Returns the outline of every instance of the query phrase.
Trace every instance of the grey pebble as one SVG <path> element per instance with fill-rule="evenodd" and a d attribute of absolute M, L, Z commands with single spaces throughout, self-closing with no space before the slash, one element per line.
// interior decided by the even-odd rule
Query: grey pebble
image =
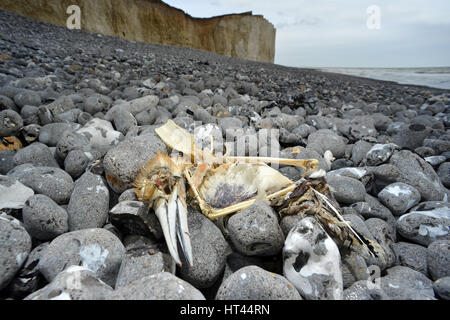
<path fill-rule="evenodd" d="M 378 194 L 378 199 L 396 216 L 404 214 L 408 210 L 420 202 L 421 196 L 417 189 L 405 183 L 397 182 L 387 186 L 382 190 Z"/>
<path fill-rule="evenodd" d="M 302 300 L 301 296 L 295 288 L 287 279 L 280 275 L 269 272 L 257 266 L 247 266 L 236 271 L 223 281 L 216 295 L 216 300 L 298 300 Z"/>
<path fill-rule="evenodd" d="M 13 136 L 17 135 L 22 128 L 24 123 L 20 115 L 16 112 L 12 110 L 7 109 L 7 110 L 0 111 L 0 137 L 6 137 Z"/>
<path fill-rule="evenodd" d="M 343 291 L 343 296 L 344 300 L 392 300 L 383 290 L 372 284 L 372 283 L 368 284 L 368 281 L 364 280 L 360 280 L 355 282 L 348 288 Z"/>
<path fill-rule="evenodd" d="M 82 134 L 76 132 L 70 131 L 64 131 L 56 145 L 56 156 L 57 160 L 63 162 L 70 151 L 75 150 L 79 150 L 88 151 L 90 150 L 90 146 L 88 138 Z"/>
<path fill-rule="evenodd" d="M 446 276 L 448 277 L 444 277 L 437 280 L 433 283 L 433 288 L 436 294 L 436 295 L 445 300 L 450 300 L 450 276 Z"/>
<path fill-rule="evenodd" d="M 161 272 L 156 274 L 150 275 L 135 281 L 124 287 L 119 288 L 107 296 L 107 300 L 205 300 L 205 298 L 201 292 L 189 283 L 168 272 Z"/>
<path fill-rule="evenodd" d="M 28 146 L 16 152 L 16 153 L 13 159 L 15 167 L 22 164 L 29 163 L 39 166 L 42 166 L 59 168 L 59 166 L 51 151 L 47 145 L 38 142 L 34 142 Z"/>
<path fill-rule="evenodd" d="M 28 163 L 17 166 L 8 173 L 8 176 L 15 178 L 25 185 L 34 190 L 35 193 L 46 195 L 59 204 L 67 204 L 73 191 L 73 181 L 70 175 L 63 170 L 58 168 L 41 166 L 36 166 Z"/>
<path fill-rule="evenodd" d="M 399 241 L 393 245 L 393 249 L 396 256 L 396 264 L 410 268 L 416 271 L 420 272 L 426 276 L 428 276 L 427 250 L 427 248 L 417 244 L 406 242 Z"/>
<path fill-rule="evenodd" d="M 174 274 L 175 272 L 175 263 L 171 256 L 165 253 L 152 251 L 152 249 L 148 247 L 142 247 L 137 249 L 127 251 L 120 267 L 116 282 L 115 288 L 125 287 L 131 283 L 147 276 L 156 274 L 162 272 L 168 272 Z"/>
<path fill-rule="evenodd" d="M 238 212 L 230 217 L 227 224 L 228 233 L 231 241 L 236 249 L 240 252 L 246 255 L 259 255 L 266 256 L 275 255 L 279 253 L 283 247 L 285 238 L 279 225 L 277 215 L 273 209 L 264 202 L 258 201 L 249 207 Z"/>
<path fill-rule="evenodd" d="M 197 288 L 206 288 L 212 286 L 219 277 L 225 268 L 226 258 L 227 254 L 231 252 L 228 244 L 219 228 L 211 221 L 201 213 L 194 210 L 188 209 L 188 225 L 191 242 L 193 259 L 193 265 L 191 268 L 183 257 L 181 258 L 182 265 L 179 271 L 180 277 L 193 285 Z M 178 252 L 182 252 L 180 246 Z"/>
<path fill-rule="evenodd" d="M 428 246 L 427 250 L 427 254 L 428 270 L 432 280 L 436 280 L 440 278 L 446 277 L 450 276 L 450 240 L 438 240 L 433 242 Z"/>
<path fill-rule="evenodd" d="M 49 283 L 62 271 L 73 265 L 85 267 L 93 271 L 98 278 L 110 286 L 114 286 L 119 269 L 125 253 L 125 248 L 117 237 L 107 230 L 96 228 L 73 231 L 63 234 L 55 238 L 45 250 L 38 264 L 39 269 Z"/>
<path fill-rule="evenodd" d="M 26 201 L 30 196 L 34 195 L 34 191 L 30 188 L 26 186 L 16 179 L 12 177 L 8 176 L 0 175 L 0 209 L 19 209 L 24 207 Z"/>
<path fill-rule="evenodd" d="M 43 143 L 50 147 L 57 146 L 58 141 L 60 140 L 64 132 L 68 130 L 70 131 L 78 129 L 80 126 L 74 123 L 51 123 L 41 127 L 39 134 L 39 142 Z"/>
<path fill-rule="evenodd" d="M 76 149 L 69 152 L 64 161 L 64 170 L 69 174 L 70 174 L 73 179 L 78 179 L 85 171 L 92 159 L 87 156 L 85 152 L 79 149 Z"/>
<path fill-rule="evenodd" d="M 108 294 L 114 290 L 111 287 L 97 278 L 95 272 L 85 267 L 73 265 L 58 274 L 49 284 L 27 296 L 24 300 L 105 300 Z"/>
<path fill-rule="evenodd" d="M 35 141 L 39 138 L 41 126 L 37 124 L 31 124 L 24 126 L 21 131 L 21 133 L 26 142 L 31 143 Z"/>
<path fill-rule="evenodd" d="M 326 179 L 333 195 L 338 202 L 344 204 L 350 204 L 363 201 L 365 200 L 366 190 L 363 184 L 358 180 L 348 177 L 337 175 L 327 175 Z"/>
<path fill-rule="evenodd" d="M 67 211 L 61 207 L 48 197 L 44 195 L 37 194 L 29 197 L 25 204 L 25 206 L 22 210 L 24 225 L 27 230 L 32 237 L 42 241 L 48 241 L 68 231 L 68 218 Z"/>
<path fill-rule="evenodd" d="M 41 96 L 36 92 L 31 90 L 23 89 L 17 89 L 18 93 L 14 96 L 14 101 L 16 105 L 20 108 L 26 105 L 39 106 L 41 105 Z"/>
<path fill-rule="evenodd" d="M 432 281 L 419 272 L 403 266 L 396 266 L 386 270 L 387 275 L 380 278 L 381 289 L 389 296 L 390 300 L 435 300 Z"/>
<path fill-rule="evenodd" d="M 440 201 L 444 199 L 445 191 L 443 186 L 438 176 L 430 164 L 429 164 L 419 156 L 407 150 L 403 150 L 393 154 L 390 159 L 389 163 L 397 167 L 400 173 L 399 182 L 403 182 L 416 188 L 420 192 L 422 201 Z"/>
<path fill-rule="evenodd" d="M 0 150 L 0 174 L 2 175 L 6 175 L 10 170 L 14 168 L 14 164 L 13 159 L 16 152 L 17 151 L 9 150 Z"/>
<path fill-rule="evenodd" d="M 446 188 L 450 188 L 450 162 L 443 162 L 439 167 L 437 171 L 437 173 L 442 183 Z"/>
<path fill-rule="evenodd" d="M 145 164 L 159 152 L 163 153 L 167 153 L 167 147 L 155 133 L 147 133 L 149 134 L 129 138 L 121 142 L 116 146 L 108 151 L 104 158 L 103 162 L 108 183 L 113 190 L 119 194 L 127 189 L 131 188 L 133 183 L 142 167 Z"/>
<path fill-rule="evenodd" d="M 450 240 L 449 228 L 450 224 L 450 210 L 445 207 L 442 207 L 429 210 L 411 211 L 411 212 L 400 217 L 397 222 L 397 229 L 399 234 L 405 238 L 416 243 L 427 246 L 436 240 Z"/>
<path fill-rule="evenodd" d="M 163 235 L 161 227 L 155 213 L 149 211 L 149 209 L 143 202 L 131 200 L 119 200 L 119 203 L 114 206 L 109 212 L 109 217 L 112 224 L 120 230 L 123 235 L 139 235 L 151 237 L 154 237 L 159 240 Z"/>
<path fill-rule="evenodd" d="M 331 151 L 336 159 L 344 157 L 345 151 L 345 143 L 342 137 L 337 134 L 331 130 L 325 129 L 322 129 L 310 134 L 307 141 L 308 145 L 313 144 L 318 144 L 322 150 L 322 154 L 327 150 Z"/>
<path fill-rule="evenodd" d="M 0 265 L 0 290 L 6 287 L 22 266 L 32 248 L 31 238 L 21 223 L 16 219 L 4 213 L 0 212 L 0 255 L 2 263 Z"/>
<path fill-rule="evenodd" d="M 69 227 L 70 231 L 92 228 L 102 228 L 106 222 L 108 215 L 110 194 L 108 189 L 101 176 L 92 173 L 88 171 L 82 175 L 79 179 L 75 181 L 74 187 L 68 206 L 67 211 L 69 219 Z"/>

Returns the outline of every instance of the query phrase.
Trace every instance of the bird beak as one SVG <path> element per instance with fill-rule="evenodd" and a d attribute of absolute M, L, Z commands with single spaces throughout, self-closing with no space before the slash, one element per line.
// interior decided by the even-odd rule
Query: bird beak
<path fill-rule="evenodd" d="M 182 265 L 180 257 L 178 253 L 177 238 L 178 239 L 185 258 L 191 268 L 193 265 L 193 260 L 191 243 L 190 238 L 187 221 L 187 211 L 184 202 L 178 196 L 178 188 L 174 188 L 173 192 L 170 196 L 168 201 L 162 198 L 157 201 L 155 208 L 156 208 L 155 212 L 159 220 L 166 242 L 169 251 L 178 266 Z"/>

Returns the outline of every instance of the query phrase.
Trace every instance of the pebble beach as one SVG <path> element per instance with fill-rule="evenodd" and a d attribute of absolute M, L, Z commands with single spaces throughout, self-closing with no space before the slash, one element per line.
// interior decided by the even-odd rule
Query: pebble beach
<path fill-rule="evenodd" d="M 450 90 L 376 80 L 309 69 L 302 69 L 232 58 L 193 49 L 136 42 L 47 24 L 0 10 L 0 299 L 29 300 L 63 299 L 68 300 L 310 300 L 323 298 L 322 293 L 304 295 L 283 274 L 283 248 L 289 232 L 301 221 L 297 215 L 281 216 L 263 200 L 232 215 L 227 221 L 226 230 L 194 208 L 188 206 L 188 219 L 194 265 L 177 266 L 168 252 L 158 220 L 136 196 L 132 185 L 143 165 L 156 154 L 170 151 L 154 130 L 171 120 L 190 133 L 199 128 L 211 128 L 225 136 L 237 156 L 267 156 L 267 150 L 276 150 L 280 158 L 317 159 L 342 215 L 355 230 L 380 244 L 386 257 L 384 261 L 368 261 L 342 252 L 337 262 L 343 278 L 339 296 L 346 300 L 450 300 L 450 118 Z M 302 168 L 281 165 L 277 170 L 293 181 L 299 180 L 304 172 Z M 367 286 L 368 268 L 374 264 L 379 272 L 377 286 Z M 268 130 L 276 130 L 276 138 L 255 144 L 247 143 Z"/>

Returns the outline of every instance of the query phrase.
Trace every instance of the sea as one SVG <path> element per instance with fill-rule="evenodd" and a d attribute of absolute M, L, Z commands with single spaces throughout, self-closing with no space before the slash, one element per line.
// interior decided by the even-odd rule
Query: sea
<path fill-rule="evenodd" d="M 391 81 L 401 84 L 412 85 L 418 85 L 443 89 L 450 89 L 450 67 L 429 67 L 427 68 L 319 68 L 321 71 L 337 73 L 356 76 L 373 79 Z"/>

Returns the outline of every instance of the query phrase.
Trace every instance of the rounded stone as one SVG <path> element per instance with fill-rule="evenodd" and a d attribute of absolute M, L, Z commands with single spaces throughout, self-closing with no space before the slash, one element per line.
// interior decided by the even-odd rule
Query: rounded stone
<path fill-rule="evenodd" d="M 112 102 L 111 100 L 112 99 L 107 96 L 106 96 L 98 94 L 91 96 L 86 99 L 84 105 L 84 111 L 92 115 L 93 115 L 99 112 L 104 112 L 108 110 L 111 106 Z"/>
<path fill-rule="evenodd" d="M 363 160 L 368 151 L 372 148 L 373 144 L 363 140 L 358 140 L 354 145 L 352 149 L 352 156 L 351 158 L 353 162 L 357 165 Z"/>
<path fill-rule="evenodd" d="M 25 185 L 34 190 L 35 193 L 46 195 L 59 204 L 64 204 L 68 203 L 74 187 L 72 177 L 63 170 L 58 168 L 41 166 L 37 166 L 30 164 L 23 164 L 16 167 L 9 172 L 8 171 L 8 176 L 15 178 Z"/>
<path fill-rule="evenodd" d="M 41 99 L 40 94 L 36 92 L 31 90 L 19 90 L 19 92 L 15 95 L 14 96 L 14 100 L 15 104 L 19 107 L 22 107 L 26 105 L 37 106 L 41 105 Z"/>
<path fill-rule="evenodd" d="M 80 177 L 85 171 L 91 159 L 85 154 L 87 153 L 81 150 L 77 149 L 69 152 L 64 161 L 64 168 L 66 172 L 70 174 L 73 179 L 76 179 Z"/>
<path fill-rule="evenodd" d="M 54 157 L 52 152 L 49 147 L 44 144 L 37 142 L 35 142 L 30 145 L 16 152 L 13 161 L 16 166 L 22 164 L 29 163 L 40 166 L 54 167 L 59 168 L 59 165 Z"/>
<path fill-rule="evenodd" d="M 407 184 L 401 182 L 397 182 L 391 184 L 387 186 L 378 193 L 378 198 L 393 214 L 398 216 L 404 214 L 408 210 L 420 202 L 421 196 L 417 189 Z"/>
<path fill-rule="evenodd" d="M 109 191 L 101 176 L 88 172 L 85 173 L 75 182 L 73 191 L 67 208 L 69 227 L 70 231 L 92 228 L 99 228 L 103 227 L 107 220 L 109 208 Z"/>
<path fill-rule="evenodd" d="M 398 242 L 393 245 L 393 249 L 396 256 L 396 264 L 410 268 L 416 271 L 420 272 L 426 276 L 428 276 L 427 252 L 427 248 L 420 245 L 415 244 L 406 242 Z"/>
<path fill-rule="evenodd" d="M 381 164 L 387 161 L 392 155 L 395 150 L 398 149 L 398 146 L 392 143 L 387 143 L 389 144 L 377 144 L 373 145 L 369 151 L 366 154 L 363 160 L 362 161 L 363 164 L 369 166 L 376 166 Z"/>
<path fill-rule="evenodd" d="M 109 150 L 106 154 L 103 161 L 107 180 L 109 185 L 115 192 L 120 194 L 127 189 L 132 188 L 132 184 L 136 178 L 143 165 L 145 164 L 159 152 L 163 153 L 167 153 L 167 147 L 155 133 L 148 133 L 144 135 L 129 138 L 121 142 L 115 147 Z"/>
<path fill-rule="evenodd" d="M 101 150 L 105 150 L 105 152 L 111 148 L 119 143 L 124 137 L 122 133 L 115 130 L 110 122 L 102 119 L 94 118 L 88 122 L 81 128 L 75 132 L 85 136 L 88 140 L 91 147 L 95 149 Z"/>
<path fill-rule="evenodd" d="M 113 120 L 116 130 L 120 132 L 125 135 L 130 128 L 136 126 L 137 126 L 137 121 L 130 111 L 125 110 L 127 109 L 120 108 L 115 112 Z"/>
<path fill-rule="evenodd" d="M 431 210 L 415 211 L 402 215 L 397 221 L 396 227 L 399 234 L 405 238 L 421 245 L 427 246 L 436 240 L 450 240 L 449 228 L 450 224 L 450 216 L 448 208 L 444 207 L 439 207 Z"/>
<path fill-rule="evenodd" d="M 18 133 L 22 128 L 24 123 L 20 115 L 16 112 L 12 110 L 7 109 L 7 110 L 0 111 L 0 137 L 5 137 L 17 135 Z"/>
<path fill-rule="evenodd" d="M 450 276 L 450 240 L 438 240 L 433 242 L 428 246 L 427 250 L 427 254 L 428 270 L 430 275 L 433 280 L 437 280 L 437 279 Z"/>
<path fill-rule="evenodd" d="M 24 207 L 26 201 L 30 196 L 34 195 L 34 191 L 30 188 L 26 186 L 16 179 L 12 177 L 0 175 L 0 209 L 20 209 Z"/>
<path fill-rule="evenodd" d="M 79 124 L 69 123 L 51 123 L 41 127 L 39 134 L 39 142 L 43 143 L 50 147 L 57 146 L 58 141 L 60 140 L 64 132 L 68 130 L 71 131 L 79 128 Z"/>
<path fill-rule="evenodd" d="M 142 247 L 127 251 L 120 268 L 117 278 L 115 288 L 125 287 L 131 283 L 147 276 L 163 272 L 169 272 L 173 274 L 175 273 L 175 263 L 171 256 L 161 252 L 156 252 L 152 247 Z"/>
<path fill-rule="evenodd" d="M 0 268 L 0 290 L 6 287 L 22 266 L 31 250 L 32 246 L 31 238 L 26 230 L 18 220 L 4 213 L 0 212 L 0 255 L 1 259 Z"/>
<path fill-rule="evenodd" d="M 382 270 L 393 265 L 395 262 L 395 254 L 392 248 L 395 241 L 395 232 L 387 222 L 381 219 L 377 218 L 371 218 L 364 221 L 364 222 L 370 232 L 375 240 L 383 249 L 385 254 L 383 258 L 384 261 L 381 261 L 380 266 Z"/>
<path fill-rule="evenodd" d="M 301 296 L 291 283 L 287 279 L 280 275 L 269 272 L 257 266 L 248 266 L 240 269 L 232 274 L 226 279 L 221 284 L 216 295 L 216 300 L 302 300 Z"/>
<path fill-rule="evenodd" d="M 256 255 L 269 256 L 279 254 L 283 247 L 285 239 L 282 231 L 279 225 L 277 216 L 273 209 L 264 202 L 258 201 L 249 207 L 236 213 L 229 218 L 227 225 L 228 233 L 232 243 L 236 249 L 243 254 L 248 255 Z"/>
<path fill-rule="evenodd" d="M 27 296 L 24 300 L 105 300 L 107 294 L 113 291 L 112 288 L 97 278 L 94 272 L 86 267 L 78 266 L 72 266 L 57 275 L 51 283 Z"/>
<path fill-rule="evenodd" d="M 197 288 L 207 288 L 213 285 L 222 273 L 225 267 L 227 254 L 231 251 L 227 242 L 218 227 L 210 220 L 201 213 L 194 210 L 188 210 L 188 225 L 192 248 L 193 266 L 189 266 L 183 255 L 181 259 L 182 265 L 179 271 L 180 277 L 193 285 Z M 178 252 L 182 252 L 180 246 Z"/>
<path fill-rule="evenodd" d="M 402 149 L 406 149 L 413 150 L 418 147 L 422 146 L 424 139 L 428 136 L 429 132 L 426 127 L 422 124 L 411 124 L 408 126 L 400 129 L 397 133 L 393 135 L 393 142 L 398 145 Z"/>
<path fill-rule="evenodd" d="M 87 137 L 80 133 L 75 132 L 71 131 L 65 131 L 61 136 L 56 146 L 56 150 L 55 155 L 57 159 L 63 162 L 69 152 L 73 150 L 77 150 L 90 151 L 90 146 L 89 141 Z"/>
<path fill-rule="evenodd" d="M 124 287 L 119 288 L 107 296 L 107 300 L 205 300 L 205 298 L 201 292 L 189 283 L 168 272 L 161 272 L 156 274 L 150 275 L 135 281 Z"/>
<path fill-rule="evenodd" d="M 434 300 L 433 282 L 421 273 L 403 266 L 396 266 L 386 270 L 387 275 L 380 278 L 381 289 L 388 295 L 391 300 Z"/>
<path fill-rule="evenodd" d="M 16 152 L 13 150 L 0 150 L 0 175 L 6 175 L 10 170 L 14 168 L 13 158 L 14 158 Z"/>
<path fill-rule="evenodd" d="M 436 294 L 441 298 L 445 300 L 450 300 L 450 276 L 446 276 L 448 277 L 444 277 L 437 280 L 433 283 L 433 288 Z"/>
<path fill-rule="evenodd" d="M 445 196 L 445 189 L 440 181 L 439 177 L 434 170 L 431 165 L 419 156 L 407 150 L 403 150 L 393 154 L 389 161 L 392 165 L 396 166 L 400 173 L 400 178 L 396 181 L 406 183 L 416 188 L 420 192 L 422 201 L 442 201 Z"/>
<path fill-rule="evenodd" d="M 92 270 L 99 279 L 112 287 L 115 283 L 117 275 L 125 253 L 125 248 L 117 237 L 109 231 L 99 228 L 95 228 L 69 232 L 56 237 L 45 250 L 39 262 L 38 266 L 40 271 L 49 283 L 62 271 L 71 266 L 82 266 Z"/>
<path fill-rule="evenodd" d="M 323 151 L 330 150 L 336 159 L 341 158 L 345 155 L 345 143 L 342 137 L 337 134 L 331 130 L 325 129 L 321 129 L 311 134 L 308 137 L 307 144 L 317 144 L 321 147 Z"/>
<path fill-rule="evenodd" d="M 29 197 L 25 204 L 25 206 L 22 210 L 24 225 L 27 230 L 32 237 L 42 241 L 50 240 L 68 231 L 68 216 L 66 210 L 56 204 L 53 200 L 46 196 L 40 194 Z"/>
<path fill-rule="evenodd" d="M 358 180 L 348 177 L 337 175 L 327 175 L 326 179 L 333 195 L 338 202 L 344 204 L 352 204 L 357 202 L 361 202 L 365 201 L 366 190 L 362 182 Z"/>
<path fill-rule="evenodd" d="M 375 286 L 369 286 L 367 280 L 361 280 L 355 282 L 348 288 L 343 291 L 343 296 L 344 300 L 391 300 L 387 294 L 381 289 Z"/>
<path fill-rule="evenodd" d="M 442 183 L 446 188 L 450 188 L 450 162 L 443 162 L 439 167 L 437 171 L 437 173 Z"/>

